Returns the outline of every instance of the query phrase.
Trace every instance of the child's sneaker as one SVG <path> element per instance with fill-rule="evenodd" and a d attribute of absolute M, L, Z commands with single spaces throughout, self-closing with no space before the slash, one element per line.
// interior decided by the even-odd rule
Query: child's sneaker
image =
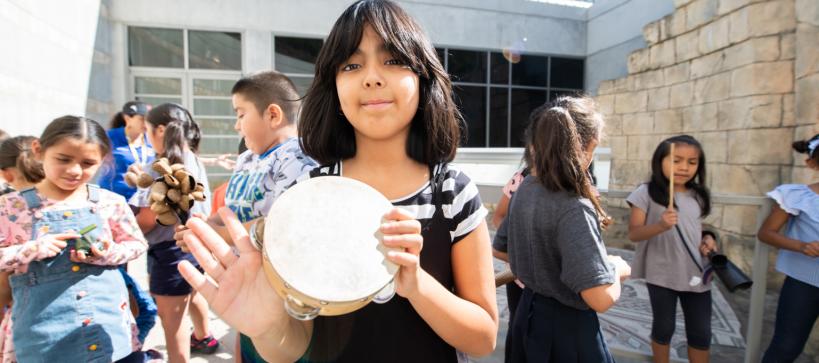
<path fill-rule="evenodd" d="M 191 338 L 190 347 L 191 353 L 205 354 L 207 355 L 215 353 L 219 346 L 219 341 L 211 335 L 209 335 L 204 338 L 200 340 L 195 338 L 195 337 L 192 333 Z"/>

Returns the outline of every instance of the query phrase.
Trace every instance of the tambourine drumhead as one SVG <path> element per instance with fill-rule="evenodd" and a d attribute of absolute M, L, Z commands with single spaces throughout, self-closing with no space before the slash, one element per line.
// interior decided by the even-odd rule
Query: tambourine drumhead
<path fill-rule="evenodd" d="M 290 188 L 277 199 L 265 220 L 263 247 L 267 261 L 287 286 L 303 294 L 323 302 L 347 302 L 360 300 L 374 294 L 391 282 L 399 267 L 385 259 L 386 248 L 381 244 L 379 228 L 384 214 L 392 208 L 391 203 L 380 193 L 364 183 L 344 177 L 328 176 L 314 178 L 299 183 Z"/>

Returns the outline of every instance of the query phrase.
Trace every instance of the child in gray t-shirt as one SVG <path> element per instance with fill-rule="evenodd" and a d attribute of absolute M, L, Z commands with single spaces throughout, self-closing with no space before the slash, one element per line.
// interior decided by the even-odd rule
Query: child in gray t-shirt
<path fill-rule="evenodd" d="M 682 135 L 667 139 L 657 147 L 652 160 L 652 179 L 647 183 L 640 186 L 626 198 L 631 207 L 628 238 L 638 244 L 633 266 L 634 277 L 645 278 L 652 308 L 653 320 L 651 338 L 655 359 L 667 360 L 669 355 L 669 344 L 675 328 L 677 299 L 679 299 L 684 313 L 689 356 L 692 362 L 707 361 L 711 337 L 710 321 L 711 313 L 710 281 L 704 281 L 704 272 L 707 268 L 707 254 L 717 249 L 713 235 L 703 234 L 701 218 L 710 212 L 710 197 L 705 185 L 705 158 L 699 142 L 691 136 Z M 674 178 L 673 208 L 669 208 L 670 177 L 672 171 Z M 671 156 L 671 143 L 676 147 Z"/>
<path fill-rule="evenodd" d="M 497 233 L 495 246 L 507 245 L 511 269 L 525 286 L 511 328 L 511 361 L 550 362 L 613 362 L 599 328 L 597 313 L 607 310 L 620 296 L 620 280 L 631 274 L 628 266 L 621 258 L 607 256 L 600 232 L 600 219 L 605 216 L 594 193 L 587 170 L 601 133 L 603 121 L 590 98 L 562 97 L 535 110 L 526 133 L 526 158 L 532 174 L 526 177 L 511 200 L 508 215 Z"/>

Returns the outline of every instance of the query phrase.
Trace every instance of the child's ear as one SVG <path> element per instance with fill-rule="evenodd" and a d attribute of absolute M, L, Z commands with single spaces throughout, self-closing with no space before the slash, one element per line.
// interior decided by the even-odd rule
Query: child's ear
<path fill-rule="evenodd" d="M 286 123 L 284 114 L 282 109 L 279 105 L 275 104 L 270 104 L 266 110 L 267 120 L 269 123 L 270 127 L 274 129 L 279 127 Z"/>
<path fill-rule="evenodd" d="M 39 140 L 37 139 L 33 141 L 31 145 L 32 149 L 32 153 L 34 154 L 36 160 L 41 161 L 42 161 L 43 157 L 42 152 L 42 146 Z"/>
<path fill-rule="evenodd" d="M 8 183 L 13 183 L 15 179 L 15 173 L 14 173 L 12 168 L 7 168 L 9 169 L 0 170 L 0 174 L 4 180 Z"/>

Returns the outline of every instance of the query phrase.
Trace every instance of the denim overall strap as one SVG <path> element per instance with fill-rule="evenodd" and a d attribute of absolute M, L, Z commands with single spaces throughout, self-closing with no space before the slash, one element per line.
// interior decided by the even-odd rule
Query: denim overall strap
<path fill-rule="evenodd" d="M 118 360 L 131 353 L 131 324 L 133 320 L 128 305 L 128 296 L 124 281 L 116 266 L 100 266 L 70 261 L 70 251 L 77 243 L 69 239 L 68 246 L 55 257 L 30 263 L 26 273 L 14 275 L 10 278 L 14 300 L 12 319 L 13 339 L 17 357 L 20 362 L 47 362 L 60 361 L 83 362 L 110 362 Z M 95 223 L 98 227 L 87 234 L 91 238 L 112 240 L 106 221 L 99 214 L 95 203 L 72 209 L 39 209 L 32 221 L 32 240 L 42 235 L 76 231 Z M 89 185 L 89 200 L 99 199 L 98 188 Z"/>
<path fill-rule="evenodd" d="M 38 209 L 41 205 L 41 201 L 39 197 L 35 188 L 31 187 L 19 192 L 26 202 L 29 209 Z"/>

